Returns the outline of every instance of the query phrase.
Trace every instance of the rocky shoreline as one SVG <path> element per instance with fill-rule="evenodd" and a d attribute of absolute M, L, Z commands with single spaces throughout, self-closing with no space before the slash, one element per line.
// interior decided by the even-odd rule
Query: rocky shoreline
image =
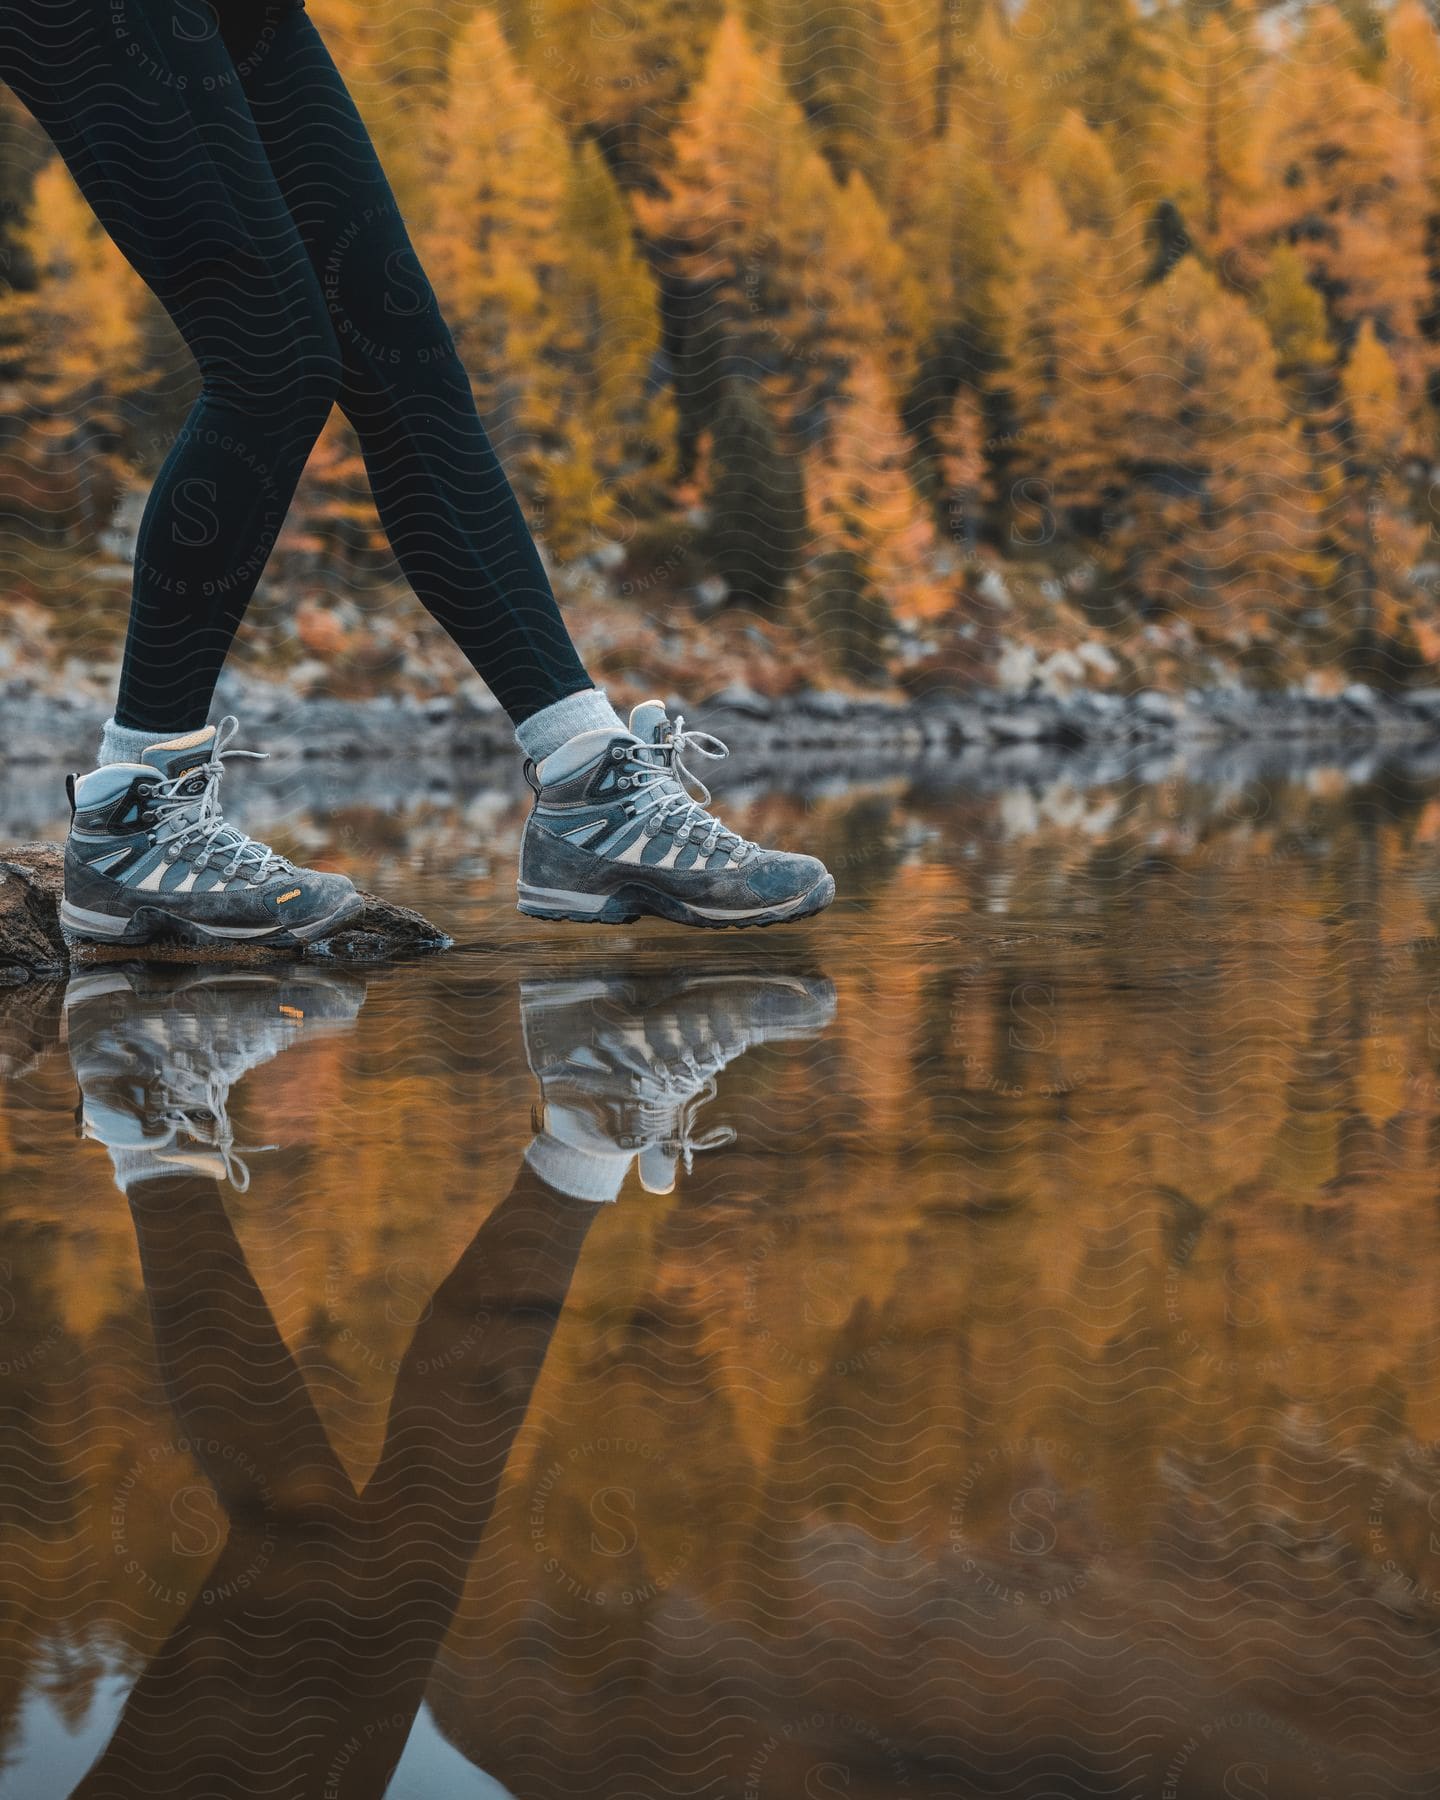
<path fill-rule="evenodd" d="M 1440 740 L 1440 688 L 1388 696 L 1357 682 L 1337 694 L 1224 687 L 1175 695 L 1154 688 L 1124 695 L 1083 688 L 1066 693 L 988 689 L 937 693 L 905 701 L 819 688 L 775 699 L 735 685 L 703 697 L 667 695 L 671 710 L 727 740 L 750 763 L 799 752 L 822 753 L 848 767 L 896 756 L 908 762 L 939 753 L 1034 746 L 1061 755 L 1134 746 L 1178 750 L 1238 744 L 1417 747 Z M 494 703 L 470 694 L 357 700 L 297 696 L 280 686 L 227 674 L 216 697 L 215 714 L 238 713 L 248 740 L 286 757 L 351 759 L 444 756 L 475 759 L 515 756 L 509 723 Z M 84 767 L 107 709 L 89 696 L 45 693 L 26 680 L 0 684 L 0 763 L 69 761 Z"/>

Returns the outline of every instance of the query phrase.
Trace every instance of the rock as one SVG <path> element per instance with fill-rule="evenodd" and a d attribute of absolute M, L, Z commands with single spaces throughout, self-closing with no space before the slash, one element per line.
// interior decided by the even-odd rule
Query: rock
<path fill-rule="evenodd" d="M 1376 694 L 1367 684 L 1356 682 L 1347 686 L 1340 697 L 1343 704 L 1361 712 L 1372 713 L 1377 709 L 1378 701 Z"/>
<path fill-rule="evenodd" d="M 57 908 L 61 882 L 62 854 L 55 845 L 27 844 L 5 852 L 0 862 L 0 984 L 9 985 L 64 974 L 69 956 L 59 925 Z"/>
<path fill-rule="evenodd" d="M 68 967 L 123 960 L 178 962 L 256 962 L 305 956 L 338 961 L 371 963 L 436 953 L 452 946 L 452 939 L 417 912 L 364 893 L 365 911 L 335 934 L 304 949 L 225 945 L 210 949 L 179 945 L 156 945 L 141 947 L 67 946 L 60 930 L 58 912 L 63 876 L 63 852 L 59 845 L 33 842 L 0 851 L 0 987 L 64 975 Z"/>
<path fill-rule="evenodd" d="M 1172 698 L 1161 690 L 1148 689 L 1139 691 L 1134 697 L 1134 706 L 1140 717 L 1158 724 L 1174 725 L 1177 715 L 1177 708 Z"/>
<path fill-rule="evenodd" d="M 854 702 L 845 694 L 826 689 L 809 689 L 797 696 L 797 704 L 802 711 L 809 716 L 835 720 L 849 718 L 854 710 Z"/>
<path fill-rule="evenodd" d="M 749 718 L 768 719 L 774 714 L 774 704 L 743 682 L 734 682 L 712 696 L 706 704 L 710 708 L 736 713 Z"/>
<path fill-rule="evenodd" d="M 1044 727 L 1040 718 L 1032 711 L 1017 711 L 996 717 L 991 721 L 990 731 L 1002 743 L 1014 744 L 1034 742 L 1044 736 Z"/>

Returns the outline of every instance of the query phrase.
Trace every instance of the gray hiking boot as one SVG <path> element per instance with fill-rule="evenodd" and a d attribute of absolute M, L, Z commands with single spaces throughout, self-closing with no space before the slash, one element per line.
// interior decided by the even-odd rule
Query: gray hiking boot
<path fill-rule="evenodd" d="M 300 1038 L 350 1030 L 366 996 L 366 983 L 356 977 L 302 967 L 195 971 L 125 963 L 72 977 L 65 992 L 64 1018 L 70 1058 L 81 1093 L 81 1134 L 108 1147 L 121 1187 L 156 1176 L 198 1172 L 245 1190 L 250 1175 L 236 1145 L 227 1106 L 230 1088 L 253 1069 L 281 1054 Z"/>
<path fill-rule="evenodd" d="M 612 1162 L 620 1176 L 636 1156 L 643 1187 L 656 1194 L 673 1191 L 678 1166 L 690 1172 L 695 1153 L 723 1147 L 736 1137 L 728 1124 L 696 1132 L 698 1111 L 716 1097 L 718 1078 L 727 1066 L 760 1044 L 814 1039 L 830 1026 L 836 1011 L 835 989 L 826 978 L 791 975 L 740 976 L 720 973 L 679 978 L 651 975 L 521 981 L 520 998 L 527 1059 L 542 1088 L 544 1134 L 530 1157 L 543 1170 Z"/>
<path fill-rule="evenodd" d="M 225 758 L 260 754 L 223 748 L 239 726 L 232 716 L 215 726 L 148 748 L 139 763 L 106 765 L 69 781 L 73 818 L 66 848 L 61 926 L 71 942 L 137 946 L 164 939 L 204 945 L 227 941 L 298 947 L 330 934 L 361 911 L 364 903 L 347 877 L 298 867 L 223 820 L 218 792 Z"/>
<path fill-rule="evenodd" d="M 688 750 L 712 758 L 726 755 L 725 746 L 708 734 L 685 731 L 682 716 L 670 721 L 661 702 L 651 700 L 633 709 L 628 733 L 594 729 L 577 735 L 538 765 L 525 765 L 536 799 L 522 839 L 518 890 L 520 911 L 536 918 L 595 923 L 625 923 L 648 914 L 699 927 L 762 926 L 804 918 L 826 907 L 835 895 L 834 879 L 817 858 L 765 849 L 742 838 L 704 808 L 710 796 L 681 760 Z M 698 798 L 685 785 L 688 778 L 699 790 Z"/>

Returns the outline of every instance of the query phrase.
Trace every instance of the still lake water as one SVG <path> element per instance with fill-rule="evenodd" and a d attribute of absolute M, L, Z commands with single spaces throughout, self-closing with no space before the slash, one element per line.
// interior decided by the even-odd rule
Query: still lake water
<path fill-rule="evenodd" d="M 276 767 L 239 778 L 245 823 L 438 917 L 460 948 L 407 969 L 101 970 L 0 1002 L 0 1796 L 228 1796 L 704 1800 L 1433 1795 L 1440 1778 L 1440 784 L 1374 768 L 1001 783 L 993 793 L 817 781 L 798 799 L 734 789 L 724 807 L 743 828 L 825 854 L 841 886 L 835 909 L 805 926 L 751 934 L 537 926 L 512 911 L 522 791 L 404 765 L 353 772 Z M 12 770 L 0 814 L 9 836 L 58 833 L 52 790 Z"/>

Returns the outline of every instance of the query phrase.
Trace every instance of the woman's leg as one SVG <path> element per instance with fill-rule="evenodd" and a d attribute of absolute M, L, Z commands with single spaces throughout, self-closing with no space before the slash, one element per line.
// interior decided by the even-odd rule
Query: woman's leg
<path fill-rule="evenodd" d="M 323 288 L 344 366 L 340 402 L 358 433 L 379 514 L 402 569 L 420 599 L 491 687 L 518 727 L 527 751 L 538 758 L 582 728 L 619 726 L 609 705 L 594 689 L 571 640 L 521 510 L 477 413 L 468 379 L 368 135 L 321 38 L 303 13 L 282 20 L 268 56 L 248 57 L 245 32 L 232 30 L 231 47 L 261 140 Z M 548 741 L 526 742 L 525 724 L 559 702 L 568 702 L 546 720 Z"/>
<path fill-rule="evenodd" d="M 202 389 L 152 488 L 137 540 L 132 610 L 115 720 L 145 740 L 188 730 L 205 722 L 216 679 L 290 501 L 296 481 L 339 389 L 340 361 L 324 298 L 251 120 L 240 78 L 207 6 L 178 0 L 0 0 L 0 72 L 50 135 L 106 230 L 162 302 L 197 358 Z M 288 15 L 286 0 L 250 0 L 252 23 Z M 269 54 L 266 37 L 257 44 L 257 62 Z"/>

